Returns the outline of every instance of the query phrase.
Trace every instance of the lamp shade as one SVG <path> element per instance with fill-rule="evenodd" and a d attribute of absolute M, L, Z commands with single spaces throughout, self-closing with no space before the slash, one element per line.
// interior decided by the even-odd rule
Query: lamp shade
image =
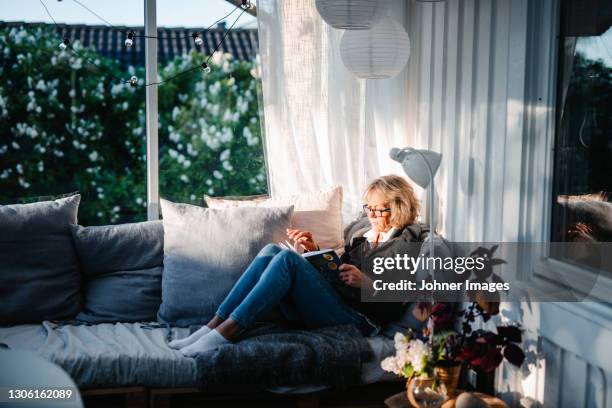
<path fill-rule="evenodd" d="M 358 30 L 365 30 L 371 28 L 385 13 L 389 0 L 316 0 L 315 4 L 318 12 L 326 23 L 337 29 Z"/>
<path fill-rule="evenodd" d="M 340 51 L 342 60 L 347 69 L 359 78 L 380 79 L 393 77 L 400 73 L 408 61 L 410 53 L 410 41 L 408 35 L 403 27 L 393 19 L 386 17 L 369 30 L 347 31 L 343 34 L 340 44 Z"/>
<path fill-rule="evenodd" d="M 442 154 L 428 150 L 418 150 L 411 148 L 406 148 L 402 149 L 396 148 L 392 148 L 389 154 L 392 159 L 400 163 L 407 176 L 418 185 L 423 188 L 427 187 L 433 179 L 439 167 L 441 160 Z"/>

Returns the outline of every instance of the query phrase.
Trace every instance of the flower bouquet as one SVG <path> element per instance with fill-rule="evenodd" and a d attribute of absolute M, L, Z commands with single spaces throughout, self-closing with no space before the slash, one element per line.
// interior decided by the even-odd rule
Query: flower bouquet
<path fill-rule="evenodd" d="M 416 318 L 427 323 L 421 333 L 410 331 L 406 334 L 397 332 L 394 339 L 396 354 L 383 360 L 380 366 L 385 370 L 406 378 L 408 382 L 407 391 L 410 402 L 416 406 L 438 407 L 447 395 L 452 395 L 458 383 L 460 371 L 463 364 L 480 369 L 485 372 L 490 372 L 500 365 L 504 358 L 513 365 L 520 366 L 524 360 L 524 354 L 519 345 L 523 339 L 520 328 L 514 325 L 498 326 L 496 331 L 472 328 L 478 316 L 485 322 L 494 314 L 499 313 L 499 307 L 491 302 L 475 301 L 466 310 L 458 310 L 458 304 L 442 303 L 432 304 L 419 302 L 413 310 Z"/>

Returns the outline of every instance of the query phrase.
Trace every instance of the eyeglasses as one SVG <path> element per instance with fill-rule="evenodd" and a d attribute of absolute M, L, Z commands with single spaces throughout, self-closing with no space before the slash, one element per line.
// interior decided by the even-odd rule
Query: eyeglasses
<path fill-rule="evenodd" d="M 390 212 L 392 208 L 376 209 L 371 208 L 366 204 L 362 205 L 364 212 L 368 215 L 374 214 L 376 217 L 380 217 L 384 215 L 384 213 Z"/>

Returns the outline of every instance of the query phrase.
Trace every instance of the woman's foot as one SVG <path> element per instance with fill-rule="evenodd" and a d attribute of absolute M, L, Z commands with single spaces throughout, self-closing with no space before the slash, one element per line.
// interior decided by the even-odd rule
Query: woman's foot
<path fill-rule="evenodd" d="M 190 335 L 184 338 L 180 339 L 176 339 L 168 343 L 168 346 L 174 349 L 180 349 L 184 347 L 188 346 L 194 343 L 202 337 L 210 332 L 212 329 L 205 325 Z"/>
<path fill-rule="evenodd" d="M 180 349 L 180 352 L 184 355 L 188 357 L 193 357 L 198 354 L 203 353 L 207 351 L 215 349 L 222 345 L 231 343 L 231 342 L 216 330 L 211 330 L 206 334 L 193 343 L 187 346 Z"/>

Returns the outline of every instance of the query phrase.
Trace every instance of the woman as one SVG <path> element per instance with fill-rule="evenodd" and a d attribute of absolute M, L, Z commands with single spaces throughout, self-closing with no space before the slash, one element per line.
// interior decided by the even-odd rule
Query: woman
<path fill-rule="evenodd" d="M 184 355 L 193 356 L 232 341 L 240 331 L 247 328 L 278 305 L 286 320 L 299 322 L 310 329 L 342 324 L 354 324 L 367 336 L 378 334 L 381 325 L 398 318 L 402 310 L 402 303 L 385 303 L 361 302 L 361 290 L 373 292 L 372 283 L 373 273 L 367 268 L 373 257 L 412 251 L 407 243 L 419 241 L 422 227 L 415 223 L 419 207 L 418 202 L 410 185 L 400 176 L 388 175 L 375 180 L 366 188 L 364 209 L 368 222 L 363 218 L 354 222 L 346 230 L 350 233 L 339 270 L 339 275 L 343 283 L 333 287 L 307 260 L 295 252 L 272 244 L 263 248 L 234 286 L 210 322 L 186 338 L 170 342 L 169 346 L 180 350 Z M 288 230 L 287 236 L 307 251 L 317 251 L 318 247 L 310 231 Z"/>

